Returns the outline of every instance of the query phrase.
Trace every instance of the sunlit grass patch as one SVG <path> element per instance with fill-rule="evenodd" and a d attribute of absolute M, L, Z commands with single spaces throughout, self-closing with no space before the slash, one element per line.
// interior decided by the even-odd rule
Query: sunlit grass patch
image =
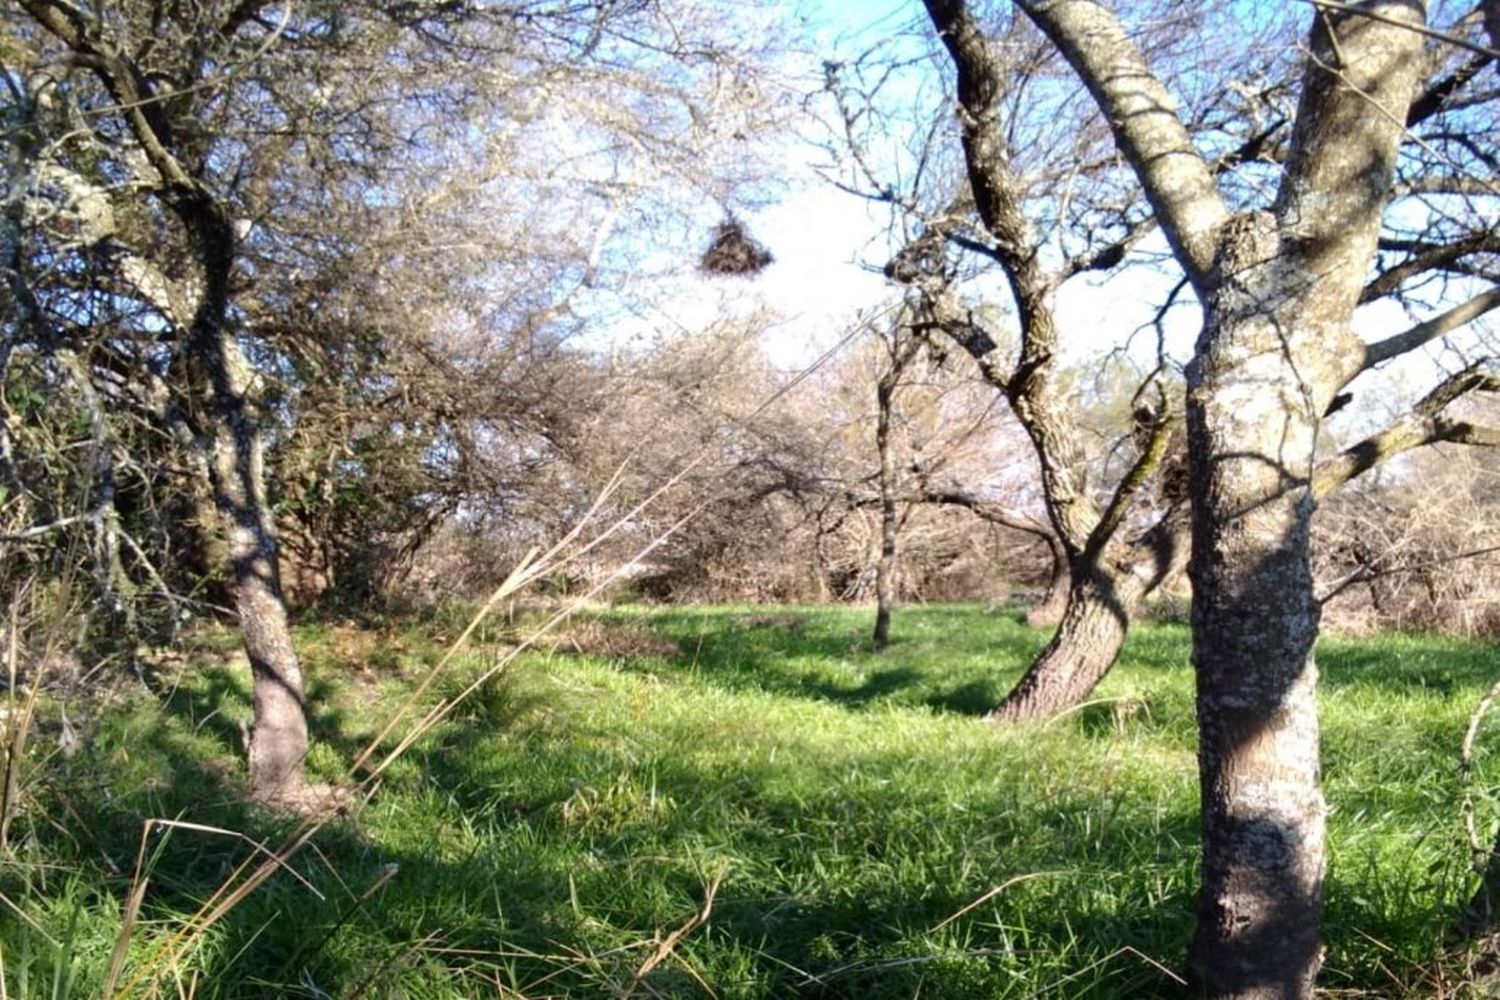
<path fill-rule="evenodd" d="M 519 658 L 385 772 L 368 806 L 326 827 L 292 864 L 216 926 L 178 972 L 202 996 L 548 996 L 891 997 L 1172 996 L 1190 929 L 1197 862 L 1196 775 L 1187 631 L 1179 626 L 1141 626 L 1095 703 L 1052 722 L 1003 733 L 979 720 L 1045 639 L 1010 612 L 953 606 L 902 611 L 888 652 L 869 652 L 866 613 L 847 609 L 628 609 L 598 615 L 585 633 L 617 656 L 560 645 Z M 1409 637 L 1324 643 L 1325 770 L 1331 807 L 1328 983 L 1389 995 L 1434 956 L 1466 890 L 1456 757 L 1465 718 L 1500 662 L 1486 646 Z M 0 886 L 35 923 L 0 920 L 9 995 L 46 996 L 60 967 L 78 996 L 98 992 L 114 945 L 144 820 L 163 816 L 274 839 L 280 822 L 243 805 L 238 737 L 248 689 L 231 665 L 207 658 L 110 715 L 72 760 L 52 767 Z M 312 769 L 321 777 L 339 774 L 439 648 L 425 630 L 390 627 L 376 635 L 321 624 L 302 635 L 314 705 Z M 246 856 L 246 843 L 177 828 L 149 841 L 149 883 L 125 964 L 132 969 Z M 453 694 L 492 662 L 496 650 L 480 644 L 430 694 Z"/>

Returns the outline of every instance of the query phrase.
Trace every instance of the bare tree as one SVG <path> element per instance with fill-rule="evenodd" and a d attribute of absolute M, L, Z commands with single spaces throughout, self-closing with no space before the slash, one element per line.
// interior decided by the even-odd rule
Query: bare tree
<path fill-rule="evenodd" d="M 1473 147 L 1472 107 L 1450 98 L 1472 78 L 1476 61 L 1424 43 L 1424 11 L 1409 2 L 1320 7 L 1307 38 L 1298 105 L 1285 138 L 1258 143 L 1278 178 L 1276 199 L 1264 207 L 1253 189 L 1237 187 L 1199 148 L 1175 100 L 1130 32 L 1111 10 L 1087 0 L 1015 3 L 1068 62 L 1103 116 L 1204 312 L 1204 325 L 1186 380 L 1186 409 L 1193 503 L 1191 572 L 1202 779 L 1204 872 L 1192 965 L 1208 994 L 1226 997 L 1310 996 L 1320 957 L 1324 809 L 1319 785 L 1313 644 L 1319 623 L 1309 564 L 1309 523 L 1315 500 L 1397 451 L 1432 441 L 1488 442 L 1494 433 L 1443 413 L 1465 393 L 1498 386 L 1490 357 L 1469 361 L 1392 424 L 1334 457 L 1318 460 L 1317 429 L 1347 385 L 1377 364 L 1434 341 L 1500 304 L 1500 291 L 1482 281 L 1493 274 L 1493 244 L 1481 211 L 1438 211 L 1426 200 L 1428 239 L 1380 238 L 1409 138 L 1410 159 L 1435 171 L 1410 190 L 1493 198 L 1493 188 L 1464 176 L 1472 158 L 1453 159 L 1408 129 L 1431 120 Z M 961 131 L 975 203 L 1005 268 L 1024 331 L 1020 365 L 1004 382 L 1021 400 L 1057 345 L 1046 299 L 1055 286 L 1039 270 L 1005 138 L 1007 75 L 974 15 L 963 2 L 929 0 L 927 7 L 957 70 Z M 1482 279 L 1476 295 L 1404 332 L 1367 345 L 1349 330 L 1356 305 L 1436 274 Z M 1033 432 L 1061 531 L 1086 540 L 1098 529 L 1067 477 L 1057 433 L 1045 416 Z M 973 329 L 970 352 L 982 359 L 993 353 L 993 341 Z M 1113 502 L 1098 523 L 1112 521 Z"/>
<path fill-rule="evenodd" d="M 747 157 L 721 157 L 764 107 L 749 87 L 724 20 L 680 16 L 657 5 L 505 5 L 317 4 L 278 8 L 255 2 L 176 6 L 36 0 L 4 12 L 8 86 L 16 104 L 11 160 L 25 174 L 7 190 L 6 291 L 22 322 L 7 325 L 3 359 L 46 357 L 54 372 L 80 371 L 79 400 L 103 415 L 96 453 L 111 459 L 94 475 L 99 524 L 112 524 L 114 465 L 132 456 L 118 430 L 126 413 L 171 460 L 137 477 L 154 499 L 168 473 L 198 498 L 181 524 L 228 537 L 229 587 L 253 673 L 256 723 L 249 751 L 252 788 L 264 800 L 298 801 L 307 739 L 301 673 L 289 634 L 271 489 L 280 487 L 314 532 L 329 525 L 307 472 L 350 443 L 312 439 L 315 417 L 364 411 L 343 424 L 366 442 L 414 392 L 429 406 L 408 415 L 400 436 L 446 461 L 408 461 L 427 481 L 401 484 L 409 497 L 438 484 L 446 495 L 411 529 L 417 538 L 461 499 L 504 492 L 500 437 L 513 441 L 551 421 L 517 376 L 485 383 L 473 369 L 518 373 L 517 358 L 549 353 L 578 323 L 567 307 L 579 291 L 618 285 L 626 253 L 610 240 L 610 223 L 660 213 L 664 188 L 641 173 L 697 180 L 703 201 L 722 202 L 749 174 Z M 490 218 L 438 234 L 399 214 L 424 209 L 433 223 L 504 199 L 535 206 L 542 178 L 569 181 L 571 202 L 514 229 L 532 234 L 524 252 L 471 269 L 465 257 L 444 275 L 443 288 L 468 290 L 468 301 L 407 300 L 403 319 L 427 321 L 394 337 L 397 291 L 402 271 L 416 279 Z M 527 350 L 449 360 L 437 335 L 461 311 L 484 333 L 503 332 Z M 576 141 L 577 176 L 548 160 L 565 121 Z M 301 449 L 323 453 L 278 479 L 267 463 Z M 468 202 L 437 182 L 443 165 L 477 170 L 463 179 Z M 660 44 L 656 18 L 673 20 L 672 44 Z M 473 288 L 486 282 L 497 299 L 476 305 Z M 350 457 L 337 471 L 379 466 Z"/>
<path fill-rule="evenodd" d="M 202 421 L 195 427 L 218 511 L 228 529 L 233 595 L 254 679 L 256 725 L 249 749 L 252 784 L 260 795 L 276 800 L 297 794 L 307 743 L 302 674 L 291 640 L 280 585 L 276 531 L 267 499 L 261 419 L 251 394 L 252 373 L 236 335 L 231 286 L 238 239 L 231 207 L 201 172 L 202 144 L 186 130 L 182 102 L 161 94 L 150 64 L 101 19 L 62 3 L 38 2 L 23 5 L 30 16 L 92 74 L 142 159 L 136 177 L 144 192 L 158 198 L 180 230 L 190 271 L 173 281 L 146 259 L 137 262 L 140 280 L 162 294 L 156 305 L 182 336 L 183 358 L 194 368 Z M 159 69 L 175 76 L 178 87 L 199 88 L 211 54 L 188 50 L 178 64 Z M 233 40 L 239 26 L 226 19 L 204 42 L 221 45 Z"/>
<path fill-rule="evenodd" d="M 897 456 L 892 436 L 898 415 L 897 396 L 907 369 L 916 358 L 922 342 L 912 336 L 897 316 L 888 330 L 883 331 L 880 340 L 885 359 L 876 382 L 876 444 L 879 461 L 878 479 L 881 517 L 880 548 L 876 585 L 877 608 L 872 640 L 874 649 L 878 652 L 887 648 L 895 591 L 896 554 L 901 518 Z"/>
<path fill-rule="evenodd" d="M 857 181 L 846 185 L 893 206 L 907 234 L 905 244 L 886 267 L 886 275 L 911 289 L 925 336 L 956 342 L 1009 405 L 1031 444 L 1050 530 L 1059 558 L 1057 605 L 1037 610 L 1036 621 L 1057 626 L 1054 636 L 990 718 L 1005 723 L 1046 716 L 1084 700 L 1112 665 L 1142 598 L 1186 562 L 1181 478 L 1157 475 L 1179 435 L 1181 404 L 1165 358 L 1134 387 L 1135 426 L 1119 448 L 1126 461 L 1103 489 L 1091 478 L 1079 406 L 1066 392 L 1054 298 L 1067 281 L 1116 266 L 1151 229 L 1150 216 L 1119 200 L 1107 173 L 1111 158 L 1098 155 L 1109 137 L 1066 104 L 1047 103 L 1038 114 L 1026 110 L 1026 97 L 1049 88 L 1052 56 L 1046 43 L 1014 22 L 994 45 L 954 5 L 933 5 L 931 15 L 957 66 L 961 129 L 959 151 L 967 190 L 947 195 L 940 132 L 926 132 L 905 187 L 888 183 L 876 173 L 861 126 L 876 96 L 850 80 L 861 76 L 861 66 L 834 66 L 829 71 Z M 1002 270 L 1019 327 L 1015 341 L 998 330 L 996 310 L 976 307 L 962 289 L 974 265 L 961 266 L 955 253 Z M 1025 213 L 1050 198 L 1074 202 L 1036 226 Z M 1068 222 L 1070 211 L 1085 221 L 1081 227 Z"/>
<path fill-rule="evenodd" d="M 942 133 L 918 121 L 884 119 L 875 93 L 896 71 L 879 60 L 829 65 L 829 86 L 837 100 L 848 164 L 843 187 L 891 206 L 908 235 L 886 273 L 912 289 L 925 312 L 927 333 L 956 340 L 1008 402 L 1030 438 L 1048 515 L 1073 580 L 1056 634 L 991 718 L 1011 721 L 1047 715 L 1083 700 L 1106 674 L 1144 597 L 1185 566 L 1188 548 L 1187 481 L 1180 364 L 1161 349 L 1132 390 L 1132 429 L 1113 449 L 1125 459 L 1111 477 L 1099 477 L 1085 453 L 1085 433 L 1058 359 L 1069 332 L 1058 328 L 1053 300 L 1070 281 L 1157 256 L 1142 246 L 1159 224 L 1119 171 L 1121 161 L 1097 112 L 1070 102 L 1054 72 L 1059 52 L 1024 19 L 1000 19 L 992 36 L 952 4 L 928 7 L 957 72 L 959 150 L 968 189 L 946 194 Z M 1143 9 L 1147 45 L 1193 93 L 1183 112 L 1185 129 L 1211 154 L 1209 171 L 1231 205 L 1250 204 L 1264 187 L 1264 171 L 1285 160 L 1295 73 L 1289 36 L 1270 38 L 1225 60 L 1220 50 L 1192 50 L 1184 40 L 1209 37 L 1215 19 L 1179 6 Z M 1414 231 L 1401 231 L 1393 215 L 1382 245 L 1381 270 L 1364 291 L 1365 302 L 1389 297 L 1424 309 L 1435 283 L 1470 275 L 1494 252 L 1494 238 L 1476 212 L 1409 215 L 1426 221 Z M 1433 58 L 1407 124 L 1428 130 L 1407 142 L 1403 182 L 1408 197 L 1473 190 L 1446 139 L 1487 56 Z M 1018 327 L 1014 347 L 991 309 L 975 308 L 963 260 L 1001 267 Z M 916 132 L 893 182 L 876 171 L 874 133 L 895 126 Z M 1433 321 L 1432 336 L 1462 325 L 1489 301 L 1484 296 Z M 1155 324 L 1192 297 L 1185 278 L 1163 302 Z M 1334 463 L 1319 488 L 1334 489 L 1346 464 Z M 1202 86 L 1216 72 L 1228 77 L 1230 86 Z"/>

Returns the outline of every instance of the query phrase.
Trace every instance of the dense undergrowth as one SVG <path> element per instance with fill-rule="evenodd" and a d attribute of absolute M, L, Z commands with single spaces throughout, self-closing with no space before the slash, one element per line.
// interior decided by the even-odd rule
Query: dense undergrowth
<path fill-rule="evenodd" d="M 282 873 L 213 925 L 175 968 L 151 968 L 153 950 L 264 841 L 274 844 L 288 824 L 243 804 L 240 724 L 248 719 L 247 681 L 230 636 L 204 632 L 190 651 L 105 703 L 46 704 L 0 870 L 0 972 L 8 997 L 97 996 L 106 978 L 149 818 L 222 829 L 157 825 L 145 836 L 142 869 L 149 877 L 119 983 L 150 967 L 128 995 L 402 997 L 1136 997 L 1177 995 L 1196 879 L 1196 778 L 1187 631 L 1179 626 L 1140 626 L 1097 701 L 1049 724 L 1000 733 L 979 720 L 1046 637 L 1005 612 L 934 606 L 902 612 L 886 654 L 867 652 L 867 614 L 857 610 L 717 608 L 618 611 L 574 626 L 551 650 L 525 654 L 387 770 L 368 803 L 322 828 Z M 1331 810 L 1325 986 L 1346 995 L 1429 995 L 1441 989 L 1443 941 L 1472 882 L 1460 814 L 1459 746 L 1467 716 L 1500 667 L 1494 647 L 1425 636 L 1322 642 L 1325 777 Z M 336 778 L 457 628 L 447 621 L 369 628 L 307 623 L 299 633 L 310 679 L 316 777 Z M 456 691 L 505 648 L 506 629 L 495 625 L 429 696 Z M 81 737 L 70 756 L 55 751 L 63 711 Z M 1500 776 L 1481 745 L 1477 790 Z M 1481 831 L 1498 812 L 1481 798 Z"/>

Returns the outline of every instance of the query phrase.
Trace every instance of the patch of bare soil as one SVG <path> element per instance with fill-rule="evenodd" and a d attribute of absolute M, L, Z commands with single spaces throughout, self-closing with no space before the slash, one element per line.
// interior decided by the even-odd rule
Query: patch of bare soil
<path fill-rule="evenodd" d="M 324 820 L 349 814 L 356 798 L 350 788 L 323 783 L 315 784 L 297 783 L 253 795 L 255 803 L 276 812 L 317 820 Z"/>
<path fill-rule="evenodd" d="M 681 651 L 677 641 L 642 628 L 614 625 L 596 621 L 576 623 L 547 639 L 547 646 L 555 651 L 585 655 L 595 655 L 613 658 L 672 657 L 679 656 Z"/>

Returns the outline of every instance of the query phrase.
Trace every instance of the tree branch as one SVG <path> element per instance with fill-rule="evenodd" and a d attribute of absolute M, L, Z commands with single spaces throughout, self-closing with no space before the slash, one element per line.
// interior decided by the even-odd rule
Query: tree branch
<path fill-rule="evenodd" d="M 1103 514 L 1089 538 L 1085 551 L 1085 559 L 1098 558 L 1123 522 L 1133 500 L 1159 466 L 1166 452 L 1174 422 L 1164 413 L 1151 427 L 1149 438 L 1129 471 L 1117 485 Z"/>
<path fill-rule="evenodd" d="M 1409 129 L 1442 110 L 1449 98 L 1495 60 L 1493 54 L 1485 53 L 1471 58 L 1449 75 L 1434 83 L 1412 103 L 1407 115 L 1406 124 Z"/>
<path fill-rule="evenodd" d="M 1017 4 L 1061 51 L 1108 119 L 1117 143 L 1136 174 L 1169 241 L 1196 287 L 1202 291 L 1216 252 L 1220 228 L 1229 215 L 1209 167 L 1193 145 L 1189 133 L 1175 111 L 1175 100 L 1154 74 L 1116 16 L 1101 4 L 1087 0 L 1017 0 Z"/>
<path fill-rule="evenodd" d="M 1495 58 L 1497 53 L 1457 35 L 1441 31 L 1383 14 L 1367 6 L 1329 0 L 1303 0 L 1312 6 L 1322 9 L 1365 18 L 1383 24 L 1393 26 L 1467 50 L 1489 58 Z"/>
<path fill-rule="evenodd" d="M 1416 573 L 1447 566 L 1458 561 L 1481 557 L 1500 551 L 1500 546 L 1490 546 L 1447 555 L 1440 559 L 1414 563 L 1400 563 L 1383 569 L 1377 568 L 1378 564 L 1363 565 L 1337 582 L 1324 594 L 1315 598 L 1316 604 L 1325 605 L 1353 586 L 1392 576 Z"/>
<path fill-rule="evenodd" d="M 983 520 L 1039 538 L 1050 539 L 1054 537 L 1048 527 L 1030 516 L 958 489 L 926 486 L 896 494 L 893 499 L 905 504 L 931 504 L 962 507 Z M 870 507 L 880 503 L 880 497 L 875 495 L 865 496 L 848 495 L 848 501 L 852 507 Z"/>
<path fill-rule="evenodd" d="M 1443 442 L 1483 446 L 1500 446 L 1500 433 L 1496 429 L 1444 418 L 1441 411 L 1461 396 L 1477 391 L 1500 391 L 1500 377 L 1490 368 L 1494 361 L 1487 359 L 1476 363 L 1440 383 L 1413 407 L 1412 411 L 1387 427 L 1355 444 L 1338 455 L 1318 464 L 1312 475 L 1312 489 L 1315 497 L 1322 498 L 1396 454 L 1424 445 Z"/>
<path fill-rule="evenodd" d="M 908 498 L 906 502 L 919 502 L 964 507 L 983 520 L 1034 536 L 1044 538 L 1052 538 L 1052 533 L 1048 528 L 1029 516 L 992 502 L 986 501 L 956 489 L 944 489 L 927 487 Z"/>
<path fill-rule="evenodd" d="M 956 338 L 979 363 L 987 379 L 1005 389 L 1010 405 L 1032 442 L 1040 464 L 1049 517 L 1071 555 L 1079 554 L 1099 515 L 1083 487 L 1081 454 L 1074 427 L 1054 395 L 1053 376 L 1059 334 L 1050 300 L 1055 283 L 1042 267 L 1037 241 L 1024 209 L 1025 185 L 1013 169 L 1004 118 L 1008 78 L 1006 63 L 992 46 L 964 0 L 925 0 L 927 12 L 955 66 L 960 131 L 971 196 L 980 219 L 994 242 L 994 257 L 1001 265 L 1014 300 L 1020 327 L 1020 353 L 1013 370 L 1006 372 L 991 339 L 978 330 L 947 287 L 946 276 L 931 269 L 933 251 L 920 239 L 920 252 L 899 255 L 887 273 L 921 288 L 940 327 Z"/>
<path fill-rule="evenodd" d="M 21 0 L 22 5 L 35 20 L 72 50 L 81 63 L 88 66 L 118 104 L 123 117 L 152 166 L 178 195 L 203 196 L 200 186 L 168 149 L 172 140 L 171 131 L 158 103 L 149 101 L 139 70 L 104 40 L 75 8 L 61 0 Z"/>
<path fill-rule="evenodd" d="M 1365 304 L 1395 292 L 1409 279 L 1433 270 L 1453 269 L 1456 262 L 1471 254 L 1500 251 L 1500 235 L 1490 231 L 1474 233 L 1448 243 L 1431 243 L 1419 240 L 1381 239 L 1378 249 L 1409 253 L 1411 256 L 1380 274 L 1366 285 L 1360 295 L 1360 303 Z"/>
<path fill-rule="evenodd" d="M 0 544 L 24 542 L 37 538 L 57 530 L 88 520 L 88 516 L 80 515 L 62 518 L 46 524 L 36 525 L 13 534 L 0 535 Z"/>
<path fill-rule="evenodd" d="M 1445 335 L 1500 307 L 1500 286 L 1496 286 L 1448 310 L 1405 331 L 1366 346 L 1364 359 L 1359 373 L 1424 345 Z"/>
<path fill-rule="evenodd" d="M 1419 95 L 1422 37 L 1426 7 L 1401 0 L 1376 0 L 1356 13 L 1320 11 L 1310 32 L 1298 114 L 1273 211 L 1283 232 L 1294 240 L 1304 266 L 1320 274 L 1331 295 L 1359 294 L 1369 255 L 1375 250 L 1411 106 Z"/>

